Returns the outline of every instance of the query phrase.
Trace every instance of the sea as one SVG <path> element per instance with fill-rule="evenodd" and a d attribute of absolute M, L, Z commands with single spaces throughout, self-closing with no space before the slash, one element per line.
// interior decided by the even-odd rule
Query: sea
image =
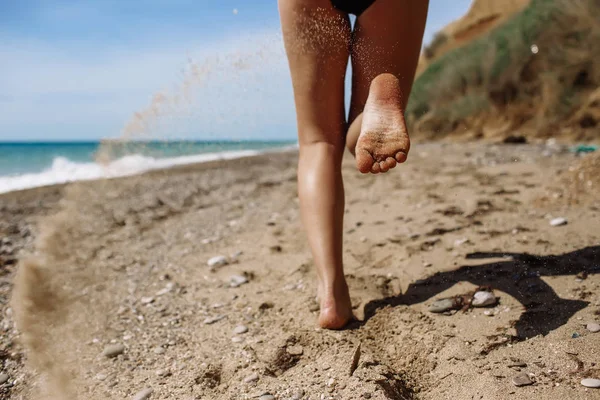
<path fill-rule="evenodd" d="M 239 158 L 274 151 L 281 151 L 297 147 L 295 141 L 190 141 L 146 142 L 137 141 L 123 142 L 109 142 L 110 159 L 99 157 L 107 147 L 106 142 L 91 141 L 89 142 L 0 142 L 0 193 L 75 181 L 117 177 L 138 174 L 151 170 L 167 168 L 180 165 Z"/>

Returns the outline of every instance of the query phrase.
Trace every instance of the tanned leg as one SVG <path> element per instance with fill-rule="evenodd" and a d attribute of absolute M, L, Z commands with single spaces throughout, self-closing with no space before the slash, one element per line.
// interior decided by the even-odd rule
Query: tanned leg
<path fill-rule="evenodd" d="M 342 248 L 344 204 L 344 192 L 341 171 L 341 162 L 344 149 L 346 125 L 344 105 L 344 79 L 349 56 L 351 35 L 349 19 L 347 15 L 333 8 L 329 0 L 278 0 L 284 40 L 292 78 L 297 116 L 299 143 L 298 185 L 301 215 L 317 270 L 320 307 L 319 325 L 324 328 L 340 329 L 353 317 L 348 290 L 343 271 Z"/>
<path fill-rule="evenodd" d="M 404 118 L 404 113 L 414 78 L 420 52 L 427 14 L 428 0 L 376 0 L 374 4 L 357 19 L 352 41 L 352 93 L 350 115 L 351 124 L 347 136 L 347 147 L 355 156 L 358 169 L 364 173 L 374 173 L 385 172 L 406 160 L 410 146 L 410 142 Z"/>

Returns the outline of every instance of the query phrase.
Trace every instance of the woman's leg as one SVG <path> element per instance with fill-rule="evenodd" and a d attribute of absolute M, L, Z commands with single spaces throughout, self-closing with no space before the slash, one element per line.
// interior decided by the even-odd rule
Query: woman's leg
<path fill-rule="evenodd" d="M 403 115 L 414 78 L 420 52 L 427 14 L 428 0 L 376 0 L 357 20 L 353 34 L 352 51 L 352 95 L 349 121 L 351 123 L 347 136 L 347 147 L 355 155 L 358 169 L 364 173 L 371 172 L 375 173 L 387 171 L 405 160 L 410 147 L 410 143 Z"/>
<path fill-rule="evenodd" d="M 297 115 L 299 142 L 299 156 L 298 181 L 301 215 L 318 273 L 318 292 L 321 308 L 319 320 L 321 327 L 335 329 L 343 327 L 352 317 L 351 305 L 348 290 L 343 271 L 342 246 L 344 203 L 344 192 L 341 171 L 341 161 L 344 149 L 346 124 L 344 105 L 344 79 L 349 56 L 351 30 L 348 16 L 333 8 L 329 0 L 278 0 L 285 45 L 291 72 Z"/>

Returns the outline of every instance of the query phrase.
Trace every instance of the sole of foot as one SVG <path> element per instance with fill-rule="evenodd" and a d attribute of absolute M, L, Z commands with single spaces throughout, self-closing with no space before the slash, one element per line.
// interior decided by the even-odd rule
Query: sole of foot
<path fill-rule="evenodd" d="M 387 73 L 377 76 L 371 83 L 369 95 L 364 109 L 361 130 L 355 150 L 357 167 L 361 173 L 375 173 L 386 172 L 394 167 L 399 163 L 405 162 L 410 148 L 410 141 L 402 109 L 400 83 L 396 76 Z"/>

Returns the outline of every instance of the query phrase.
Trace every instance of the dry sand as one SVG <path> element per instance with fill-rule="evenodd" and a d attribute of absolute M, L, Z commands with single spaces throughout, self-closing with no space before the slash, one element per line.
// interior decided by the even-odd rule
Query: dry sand
<path fill-rule="evenodd" d="M 600 378 L 600 334 L 587 331 L 586 324 L 600 319 L 600 188 L 592 186 L 584 201 L 566 201 L 560 184 L 577 157 L 553 145 L 415 144 L 408 163 L 382 176 L 360 176 L 349 157 L 343 162 L 346 181 L 345 263 L 355 311 L 361 321 L 340 332 L 316 330 L 315 277 L 310 255 L 299 221 L 295 179 L 296 153 L 287 153 L 152 172 L 142 176 L 37 189 L 0 196 L 0 280 L 1 334 L 0 365 L 9 380 L 0 386 L 1 399 L 382 399 L 600 399 L 600 389 L 587 389 L 579 384 L 583 377 Z M 427 308 L 437 299 L 469 292 L 479 286 L 490 286 L 499 298 L 499 305 L 433 315 Z M 532 386 L 516 387 L 511 380 L 521 372 L 531 373 Z M 211 271 L 206 261 L 221 254 L 230 262 Z M 548 223 L 554 217 L 566 217 L 568 224 L 554 227 Z M 232 288 L 232 276 L 248 282 Z M 114 357 L 103 355 L 109 345 Z M 18 256 L 24 260 L 17 266 L 13 260 Z M 145 388 L 154 392 L 144 398 Z"/>

